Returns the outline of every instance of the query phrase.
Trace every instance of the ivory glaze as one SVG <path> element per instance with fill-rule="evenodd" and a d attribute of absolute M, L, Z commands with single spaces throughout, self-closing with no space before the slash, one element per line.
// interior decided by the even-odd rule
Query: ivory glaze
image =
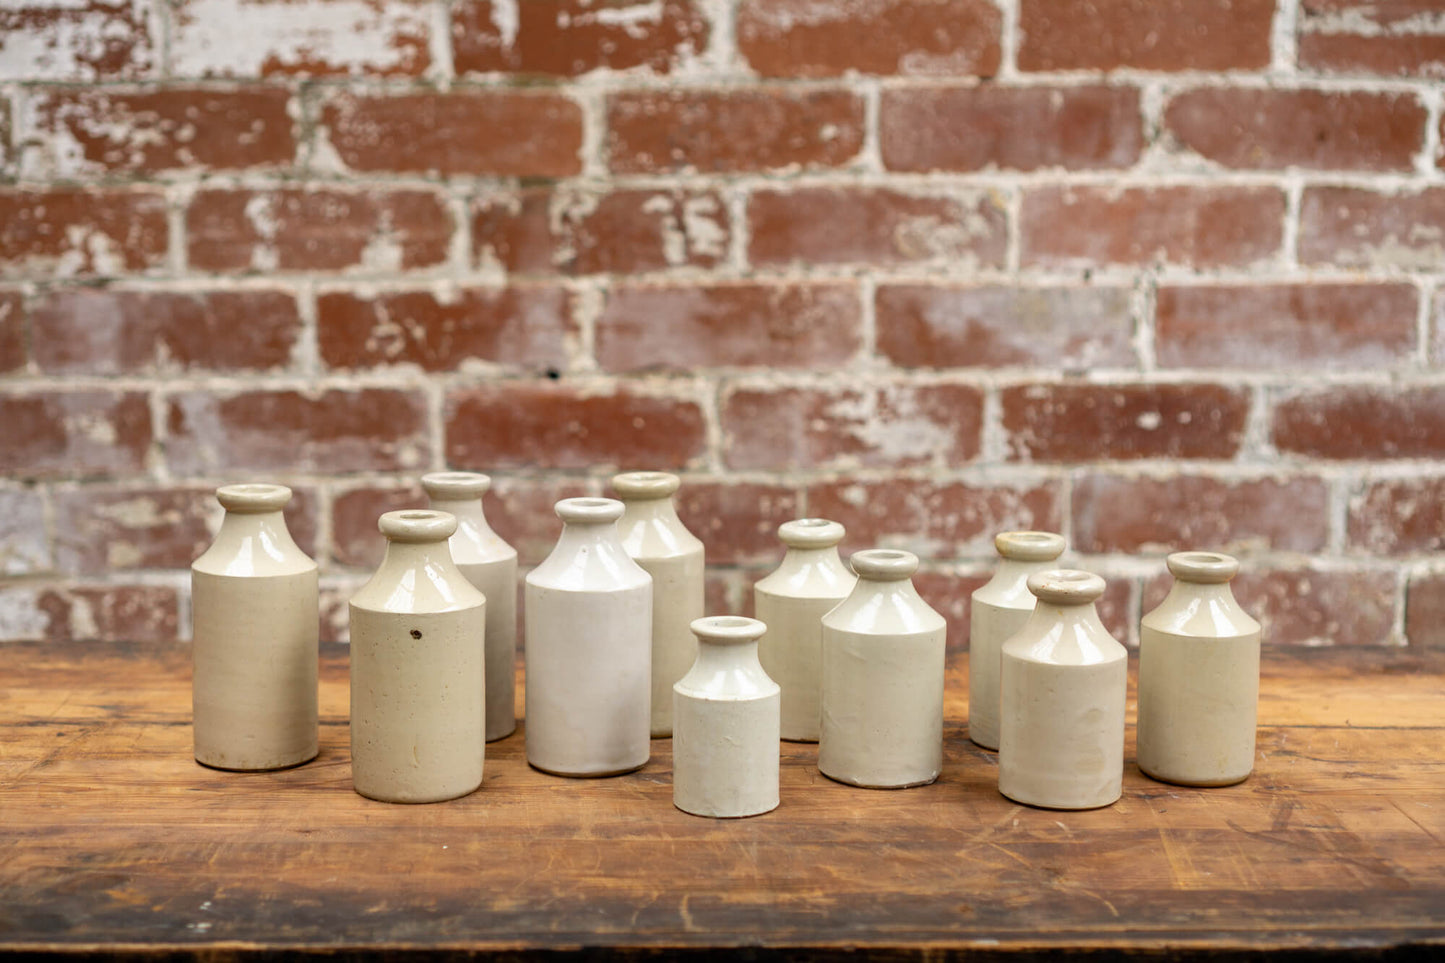
<path fill-rule="evenodd" d="M 673 712 L 674 805 L 686 813 L 717 818 L 747 817 L 770 811 L 779 805 L 780 731 L 780 688 L 764 672 L 758 659 L 758 640 L 767 629 L 759 620 L 729 616 L 696 619 L 690 626 L 699 644 L 696 660 L 684 677 L 673 686 Z"/>
<path fill-rule="evenodd" d="M 1252 771 L 1255 751 L 1261 632 L 1260 625 L 1239 606 L 1227 584 L 1238 572 L 1239 562 L 1230 556 L 1203 551 L 1171 554 L 1166 561 L 1176 581 L 1164 601 L 1142 619 L 1140 637 L 1137 735 L 1139 767 L 1156 780 L 1192 786 L 1222 786 L 1244 781 Z"/>
<path fill-rule="evenodd" d="M 482 784 L 485 748 L 485 599 L 455 565 L 447 543 L 458 525 L 453 515 L 439 511 L 411 510 L 383 513 L 378 527 L 387 540 L 386 553 L 374 576 L 350 599 L 351 653 L 351 746 L 354 789 L 363 796 L 394 803 L 427 803 L 455 798 L 472 792 Z"/>
<path fill-rule="evenodd" d="M 1023 629 L 1005 642 L 1002 651 L 999 789 L 1008 798 L 1028 805 L 1057 809 L 1086 809 L 1109 805 L 1121 796 L 1127 673 L 1127 650 L 1107 633 L 1094 608 L 1106 585 L 1100 576 L 1076 570 L 1055 570 L 1032 575 L 1026 584 L 1038 601 Z"/>
<path fill-rule="evenodd" d="M 552 774 L 570 776 L 608 776 L 635 770 L 647 762 L 650 752 L 652 578 L 628 556 L 619 539 L 617 524 L 625 508 L 619 501 L 603 498 L 568 498 L 558 502 L 555 509 L 565 526 L 553 553 L 526 578 L 525 647 L 527 694 L 525 735 L 527 760 L 533 767 Z"/>
<path fill-rule="evenodd" d="M 991 580 L 972 593 L 970 612 L 968 734 L 973 743 L 991 750 L 999 749 L 1000 709 L 999 684 L 1002 647 L 1005 641 L 1023 627 L 1034 608 L 1035 598 L 1026 586 L 1030 575 L 1057 567 L 1056 561 L 1066 548 L 1063 537 L 1053 533 L 1030 531 L 1002 532 L 995 537 L 995 547 L 1001 559 Z"/>
<path fill-rule="evenodd" d="M 846 533 L 842 524 L 819 518 L 805 518 L 782 523 L 778 532 L 787 550 L 779 567 L 754 585 L 755 614 L 768 626 L 758 649 L 763 670 L 781 687 L 781 739 L 816 743 L 820 737 L 822 676 L 822 617 L 851 593 L 857 578 L 841 562 L 837 547 Z"/>
<path fill-rule="evenodd" d="M 449 539 L 449 548 L 458 569 L 486 598 L 485 660 L 486 666 L 486 741 L 495 741 L 513 733 L 516 727 L 515 683 L 517 552 L 492 530 L 485 516 L 482 499 L 492 483 L 488 475 L 471 472 L 435 472 L 423 476 L 422 483 L 432 509 L 447 512 L 457 519 L 457 530 Z"/>
<path fill-rule="evenodd" d="M 317 565 L 293 542 L 282 513 L 293 492 L 283 485 L 242 484 L 220 487 L 215 494 L 226 513 L 213 544 L 192 564 L 193 672 L 193 722 L 195 760 L 213 768 L 247 771 L 286 768 L 312 760 L 318 752 L 318 717 L 317 698 L 319 606 Z"/>
<path fill-rule="evenodd" d="M 653 738 L 673 736 L 673 685 L 687 673 L 697 657 L 698 645 L 690 625 L 704 614 L 704 545 L 678 519 L 672 497 L 681 484 L 677 475 L 661 472 L 632 472 L 616 475 L 612 481 L 613 489 L 626 507 L 618 526 L 623 549 L 653 578 L 651 645 L 651 734 Z"/>
<path fill-rule="evenodd" d="M 919 596 L 910 579 L 920 563 L 912 553 L 890 550 L 868 550 L 855 553 L 849 560 L 859 579 L 850 595 L 822 618 L 822 721 L 818 761 L 820 772 L 834 780 L 868 788 L 902 788 L 935 782 L 941 772 L 946 621 Z"/>

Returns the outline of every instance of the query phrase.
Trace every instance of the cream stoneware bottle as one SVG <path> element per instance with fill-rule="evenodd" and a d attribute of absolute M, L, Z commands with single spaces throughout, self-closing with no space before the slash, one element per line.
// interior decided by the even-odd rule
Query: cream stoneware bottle
<path fill-rule="evenodd" d="M 386 553 L 374 576 L 350 599 L 351 655 L 351 740 L 354 789 L 363 796 L 394 803 L 427 803 L 461 797 L 482 784 L 485 749 L 485 600 L 453 562 L 448 543 L 457 526 L 455 516 L 435 510 L 407 510 L 383 513 L 378 526 L 387 541 Z"/>
<path fill-rule="evenodd" d="M 491 742 L 511 734 L 516 729 L 515 679 L 517 568 L 517 552 L 492 530 L 484 514 L 482 498 L 492 483 L 486 474 L 452 471 L 429 473 L 421 479 L 432 509 L 451 513 L 457 520 L 457 529 L 448 542 L 454 562 L 468 580 L 486 597 L 485 659 L 486 663 L 486 740 Z"/>
<path fill-rule="evenodd" d="M 613 489 L 626 507 L 618 526 L 624 549 L 653 579 L 652 640 L 651 735 L 655 738 L 672 736 L 673 685 L 687 673 L 697 657 L 698 645 L 690 625 L 704 614 L 704 545 L 678 519 L 672 497 L 681 484 L 678 476 L 669 473 L 647 471 L 618 474 L 612 480 Z"/>
<path fill-rule="evenodd" d="M 820 737 L 822 676 L 822 617 L 851 593 L 857 577 L 842 564 L 837 547 L 846 533 L 842 524 L 819 518 L 803 518 L 781 524 L 778 535 L 787 549 L 779 568 L 755 584 L 755 614 L 769 627 L 760 644 L 760 661 L 767 674 L 781 687 L 781 738 L 791 741 L 816 742 Z"/>
<path fill-rule="evenodd" d="M 1002 644 L 1026 623 L 1034 608 L 1035 598 L 1028 590 L 1027 581 L 1031 575 L 1057 567 L 1056 561 L 1065 549 L 1065 540 L 1058 534 L 1033 531 L 1002 532 L 994 538 L 1000 561 L 991 580 L 972 593 L 970 613 L 968 735 L 975 744 L 996 751 L 999 746 L 999 679 Z"/>
<path fill-rule="evenodd" d="M 1100 576 L 1078 570 L 1054 570 L 1031 575 L 1027 586 L 1039 602 L 1024 627 L 1003 645 L 1001 685 L 1001 736 L 998 760 L 1000 792 L 1019 803 L 1054 809 L 1086 809 L 1109 805 L 1120 797 L 1122 785 L 1127 669 L 1127 650 L 1106 631 L 1094 606 L 1106 587 Z"/>
<path fill-rule="evenodd" d="M 674 804 L 686 813 L 717 818 L 749 817 L 770 811 L 779 805 L 780 731 L 780 689 L 764 672 L 758 658 L 758 640 L 767 628 L 758 620 L 727 615 L 696 619 L 690 626 L 699 643 L 696 660 L 684 677 L 673 686 Z"/>
<path fill-rule="evenodd" d="M 565 525 L 550 556 L 527 576 L 525 592 L 526 752 L 530 766 L 555 775 L 592 777 L 621 774 L 644 766 L 650 755 L 652 579 L 624 550 L 616 527 L 625 507 L 614 499 L 583 497 L 558 501 L 555 511 Z"/>
<path fill-rule="evenodd" d="M 317 565 L 296 546 L 282 514 L 293 493 L 288 487 L 270 484 L 239 484 L 220 487 L 215 494 L 226 513 L 214 542 L 192 565 L 193 669 L 193 731 L 195 760 L 213 768 L 249 771 L 279 769 L 307 762 L 318 753 L 318 705 L 317 698 L 319 609 Z"/>
<path fill-rule="evenodd" d="M 834 780 L 868 788 L 902 788 L 932 783 L 941 772 L 946 631 L 946 621 L 919 596 L 910 579 L 920 563 L 915 555 L 902 551 L 878 549 L 856 552 L 849 561 L 859 578 L 850 596 L 823 617 L 822 722 L 818 761 L 820 772 Z"/>
<path fill-rule="evenodd" d="M 1232 556 L 1207 552 L 1171 553 L 1166 562 L 1176 581 L 1164 601 L 1142 619 L 1140 640 L 1137 731 L 1138 763 L 1144 773 L 1161 781 L 1193 786 L 1222 786 L 1244 781 L 1252 771 L 1255 748 L 1261 633 L 1260 625 L 1239 606 L 1228 585 L 1240 567 Z"/>

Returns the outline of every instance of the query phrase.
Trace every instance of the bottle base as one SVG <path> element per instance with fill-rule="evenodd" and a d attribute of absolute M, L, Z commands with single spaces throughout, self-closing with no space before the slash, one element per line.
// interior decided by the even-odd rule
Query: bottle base
<path fill-rule="evenodd" d="M 1021 797 L 1025 794 L 1012 794 L 999 787 L 1000 794 L 1014 802 L 1034 808 L 1061 811 L 1082 811 L 1103 808 L 1113 805 L 1122 797 L 1122 792 L 1105 801 L 1092 801 L 1085 803 L 1065 803 L 1054 801 L 1033 800 Z"/>
<path fill-rule="evenodd" d="M 1233 775 L 1214 778 L 1198 779 L 1189 779 L 1158 774 L 1140 765 L 1140 771 L 1146 776 L 1155 781 L 1168 784 L 1197 788 L 1216 788 L 1236 785 L 1246 781 L 1252 774 L 1252 770 L 1238 776 Z"/>
<path fill-rule="evenodd" d="M 992 741 L 992 745 L 989 741 L 980 739 L 970 735 L 969 738 L 972 743 L 979 747 L 992 752 L 997 752 L 999 748 L 998 741 Z"/>
<path fill-rule="evenodd" d="M 808 743 L 815 744 L 819 742 L 819 737 L 815 736 L 794 736 L 782 735 L 780 741 L 796 743 Z"/>
<path fill-rule="evenodd" d="M 679 804 L 674 799 L 674 805 L 676 809 L 689 815 L 702 818 L 723 819 L 737 819 L 750 818 L 771 812 L 778 808 L 779 802 L 774 802 L 767 807 L 745 812 L 713 813 L 689 809 Z"/>
<path fill-rule="evenodd" d="M 858 788 L 878 790 L 897 790 L 920 787 L 932 784 L 937 781 L 941 773 L 935 772 L 929 777 L 901 783 L 886 783 L 868 782 L 830 773 L 820 767 L 819 772 L 824 776 L 832 781 Z"/>
<path fill-rule="evenodd" d="M 556 769 L 548 768 L 528 760 L 528 764 L 531 768 L 548 775 L 566 778 L 577 778 L 584 779 L 613 777 L 637 771 L 644 767 L 648 760 L 627 767 L 601 771 L 573 772 Z"/>
<path fill-rule="evenodd" d="M 208 761 L 198 756 L 194 757 L 197 764 L 203 767 L 217 771 L 242 773 L 247 772 L 274 772 L 297 768 L 313 761 L 319 756 L 319 750 L 313 749 L 310 754 L 297 760 L 268 765 L 248 766 L 233 765 L 216 762 Z"/>
<path fill-rule="evenodd" d="M 518 728 L 514 720 L 511 727 L 501 732 L 493 734 L 489 732 L 485 736 L 485 741 L 488 743 L 499 741 L 515 734 Z"/>
<path fill-rule="evenodd" d="M 422 805 L 449 801 L 462 798 L 475 792 L 481 788 L 481 782 L 477 785 L 459 792 L 449 791 L 442 794 L 411 797 L 406 797 L 378 792 L 367 792 L 353 785 L 354 791 L 365 798 L 388 804 L 415 805 Z"/>

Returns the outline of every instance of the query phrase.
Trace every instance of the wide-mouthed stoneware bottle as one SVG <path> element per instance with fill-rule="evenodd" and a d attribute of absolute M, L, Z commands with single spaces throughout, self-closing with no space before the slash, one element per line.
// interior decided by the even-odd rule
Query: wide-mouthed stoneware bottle
<path fill-rule="evenodd" d="M 919 564 L 917 556 L 904 551 L 876 549 L 853 553 L 850 562 L 859 579 L 848 597 L 823 617 L 822 722 L 818 761 L 820 772 L 837 781 L 870 788 L 901 788 L 932 783 L 941 772 L 946 621 L 919 596 L 910 579 Z"/>
<path fill-rule="evenodd" d="M 857 577 L 842 564 L 837 547 L 846 533 L 841 523 L 819 518 L 803 518 L 781 524 L 778 535 L 787 548 L 779 568 L 755 584 L 755 615 L 769 627 L 760 644 L 760 660 L 765 671 L 781 688 L 781 737 L 790 741 L 816 742 L 820 736 L 822 672 L 822 617 L 851 593 Z"/>
<path fill-rule="evenodd" d="M 426 474 L 421 480 L 432 509 L 452 514 L 457 520 L 457 529 L 448 542 L 455 565 L 486 598 L 485 660 L 486 664 L 486 739 L 491 742 L 511 734 L 516 729 L 515 678 L 517 570 L 517 552 L 491 529 L 483 509 L 482 497 L 492 485 L 488 475 L 472 472 L 451 471 Z"/>
<path fill-rule="evenodd" d="M 999 790 L 1009 798 L 1028 805 L 1058 809 L 1086 809 L 1109 805 L 1120 797 L 1122 785 L 1127 669 L 1127 650 L 1106 631 L 1094 606 L 1106 587 L 1102 577 L 1078 570 L 1054 570 L 1031 575 L 1027 584 L 1038 603 L 1023 628 L 1004 643 L 1002 655 Z"/>
<path fill-rule="evenodd" d="M 673 689 L 674 711 L 673 755 L 674 761 L 674 803 L 679 809 L 695 815 L 724 818 L 752 816 L 772 810 L 779 804 L 780 732 L 780 689 L 764 672 L 758 660 L 758 640 L 767 628 L 759 620 L 730 616 L 717 616 L 697 619 L 690 625 L 699 643 L 696 661 Z"/>
<path fill-rule="evenodd" d="M 1002 644 L 1025 624 L 1034 608 L 1035 598 L 1026 585 L 1028 578 L 1037 572 L 1057 568 L 1056 561 L 1065 549 L 1065 540 L 1058 534 L 1034 531 L 1014 531 L 997 534 L 995 544 L 1000 560 L 991 580 L 972 593 L 970 613 L 968 735 L 975 744 L 995 751 L 999 746 L 999 679 Z"/>
<path fill-rule="evenodd" d="M 678 476 L 663 472 L 642 471 L 617 474 L 612 481 L 613 489 L 626 507 L 618 526 L 624 550 L 653 578 L 652 641 L 651 735 L 655 738 L 672 736 L 673 685 L 687 673 L 697 657 L 698 646 L 690 625 L 704 614 L 704 545 L 678 519 L 672 497 L 681 484 Z"/>
<path fill-rule="evenodd" d="M 527 576 L 525 592 L 526 759 L 534 768 L 557 775 L 590 777 L 615 775 L 643 767 L 650 755 L 652 579 L 623 549 L 616 524 L 625 510 L 621 502 L 608 498 L 582 497 L 558 501 L 555 511 L 565 525 L 550 556 Z"/>
<path fill-rule="evenodd" d="M 226 513 L 214 542 L 192 565 L 193 736 L 195 760 L 213 768 L 249 771 L 285 768 L 309 761 L 318 753 L 318 637 L 319 613 L 317 565 L 296 546 L 282 514 L 293 493 L 288 487 L 271 484 L 239 484 L 220 487 L 215 494 Z"/>
<path fill-rule="evenodd" d="M 1193 786 L 1222 786 L 1244 781 L 1252 771 L 1255 749 L 1261 634 L 1260 626 L 1236 601 L 1228 583 L 1238 573 L 1239 562 L 1231 556 L 1208 552 L 1182 552 L 1169 555 L 1167 565 L 1176 580 L 1165 600 L 1142 619 L 1139 658 L 1137 740 L 1138 765 L 1145 774 L 1162 781 Z"/>
<path fill-rule="evenodd" d="M 387 540 L 386 553 L 374 576 L 350 599 L 351 705 L 350 730 L 354 789 L 362 795 L 390 803 L 426 803 L 456 798 L 472 792 L 482 784 L 485 749 L 485 599 L 454 564 L 448 543 L 458 524 L 453 515 L 435 510 L 402 510 L 381 515 L 378 527 Z"/>

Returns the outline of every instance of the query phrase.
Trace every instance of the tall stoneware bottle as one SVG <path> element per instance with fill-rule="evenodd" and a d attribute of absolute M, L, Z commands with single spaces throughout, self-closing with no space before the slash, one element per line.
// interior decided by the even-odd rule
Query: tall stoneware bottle
<path fill-rule="evenodd" d="M 390 511 L 379 518 L 379 529 L 387 540 L 386 553 L 374 576 L 350 599 L 351 705 L 350 729 L 354 788 L 362 795 L 387 802 L 422 803 L 452 799 L 472 792 L 482 784 L 485 748 L 485 600 L 453 562 L 448 543 L 458 524 L 452 514 L 431 510 Z"/>
<path fill-rule="evenodd" d="M 764 673 L 758 658 L 758 640 L 767 628 L 759 620 L 728 616 L 696 619 L 690 626 L 698 641 L 698 655 L 686 675 L 673 686 L 673 712 L 674 803 L 680 810 L 697 815 L 721 818 L 752 816 L 772 810 L 779 804 L 780 732 L 780 688 Z"/>
<path fill-rule="evenodd" d="M 1027 581 L 1031 575 L 1057 567 L 1055 562 L 1065 549 L 1063 536 L 1033 530 L 998 533 L 994 542 L 1001 559 L 991 580 L 972 593 L 970 613 L 968 735 L 975 744 L 996 751 L 999 746 L 999 678 L 1003 643 L 1026 623 L 1034 608 L 1035 598 L 1028 590 Z"/>
<path fill-rule="evenodd" d="M 288 487 L 270 484 L 239 484 L 220 487 L 215 494 L 226 513 L 213 545 L 192 565 L 193 659 L 193 726 L 195 759 L 206 766 L 234 770 L 267 770 L 299 765 L 318 755 L 318 716 L 317 697 L 319 608 L 317 565 L 293 542 L 282 513 L 292 494 Z"/>
<path fill-rule="evenodd" d="M 1098 617 L 1095 604 L 1106 588 L 1102 577 L 1078 570 L 1055 570 L 1031 575 L 1027 586 L 1039 602 L 1024 627 L 1004 644 L 1002 656 L 999 788 L 1004 795 L 1023 804 L 1056 809 L 1088 809 L 1112 804 L 1121 796 L 1128 658 L 1124 646 L 1112 638 Z"/>
<path fill-rule="evenodd" d="M 1137 740 L 1139 768 L 1148 775 L 1161 781 L 1196 786 L 1220 786 L 1241 782 L 1252 772 L 1255 750 L 1261 626 L 1238 605 L 1227 583 L 1238 573 L 1239 562 L 1231 556 L 1207 552 L 1183 552 L 1170 555 L 1166 562 L 1176 581 L 1164 601 L 1142 619 L 1139 660 Z"/>
<path fill-rule="evenodd" d="M 626 508 L 618 525 L 623 548 L 653 579 L 651 694 L 651 736 L 668 738 L 673 732 L 673 685 L 687 673 L 697 657 L 698 645 L 690 625 L 704 614 L 704 545 L 678 519 L 672 497 L 681 484 L 677 475 L 661 472 L 630 472 L 614 476 L 612 486 Z"/>
<path fill-rule="evenodd" d="M 620 501 L 585 496 L 558 501 L 555 511 L 565 525 L 550 556 L 527 576 L 525 592 L 526 750 L 528 763 L 542 771 L 564 776 L 608 776 L 635 770 L 647 762 L 650 752 L 652 578 L 626 554 L 616 526 L 625 509 Z"/>
<path fill-rule="evenodd" d="M 517 552 L 491 529 L 484 514 L 482 496 L 490 489 L 491 479 L 485 474 L 457 471 L 429 473 L 421 479 L 432 509 L 451 513 L 457 520 L 457 529 L 448 542 L 455 565 L 487 599 L 485 647 L 486 677 L 486 739 L 490 742 L 510 735 L 516 727 L 515 683 Z"/>
<path fill-rule="evenodd" d="M 919 566 L 917 556 L 903 551 L 877 549 L 857 552 L 849 560 L 859 579 L 849 596 L 822 618 L 822 722 L 818 761 L 820 772 L 837 781 L 870 788 L 901 788 L 932 783 L 941 772 L 946 621 L 919 596 L 910 579 Z"/>
<path fill-rule="evenodd" d="M 787 548 L 779 568 L 755 584 L 755 614 L 768 628 L 759 645 L 760 661 L 766 673 L 781 687 L 781 736 L 783 740 L 816 742 L 820 737 L 822 674 L 822 617 L 851 593 L 857 577 L 842 564 L 837 547 L 846 533 L 842 524 L 819 518 L 803 518 L 781 524 L 778 535 Z"/>

